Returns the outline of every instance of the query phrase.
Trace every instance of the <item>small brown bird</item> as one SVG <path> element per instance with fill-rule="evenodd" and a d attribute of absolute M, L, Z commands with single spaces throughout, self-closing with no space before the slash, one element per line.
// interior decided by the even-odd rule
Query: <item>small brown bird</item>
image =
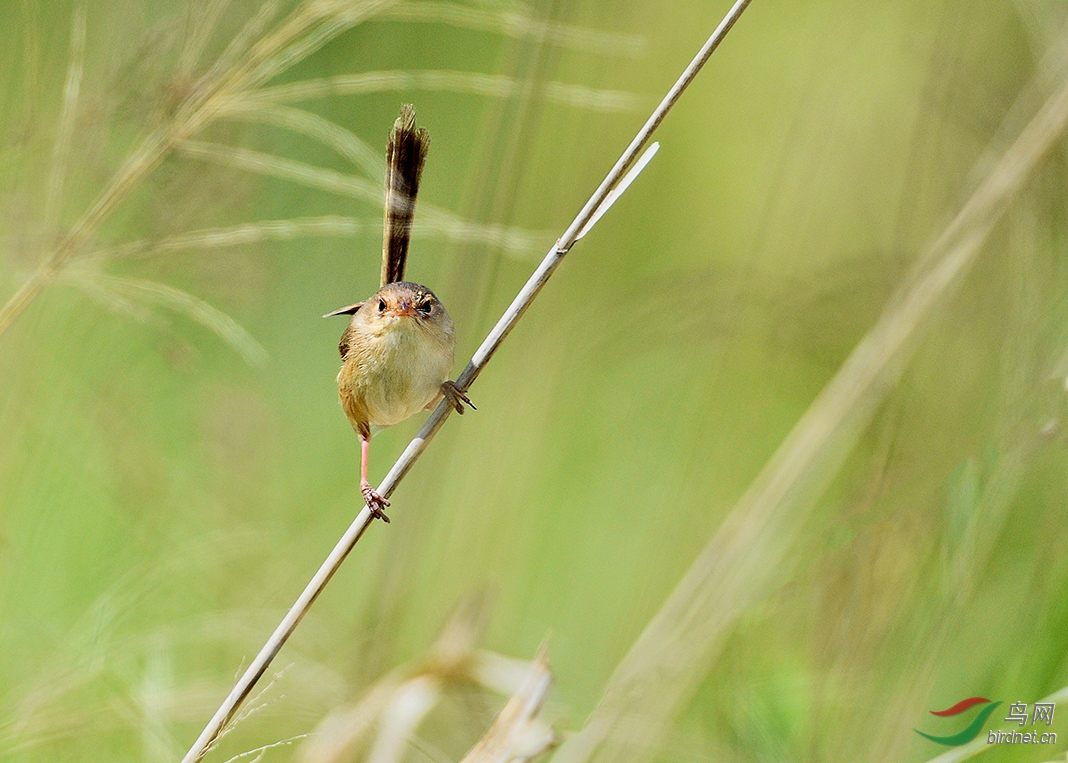
<path fill-rule="evenodd" d="M 337 378 L 341 405 L 361 440 L 361 492 L 374 516 L 389 521 L 383 510 L 391 504 L 373 489 L 367 477 L 371 428 L 397 424 L 423 409 L 432 408 L 443 395 L 459 414 L 464 412 L 463 403 L 475 408 L 462 389 L 448 379 L 454 362 L 454 325 L 438 297 L 425 286 L 403 281 L 415 203 L 429 141 L 428 132 L 416 126 L 413 106 L 405 104 L 388 137 L 385 188 L 385 213 L 381 288 L 367 300 L 330 312 L 325 317 L 350 313 L 352 317 L 338 344 L 343 363 Z"/>

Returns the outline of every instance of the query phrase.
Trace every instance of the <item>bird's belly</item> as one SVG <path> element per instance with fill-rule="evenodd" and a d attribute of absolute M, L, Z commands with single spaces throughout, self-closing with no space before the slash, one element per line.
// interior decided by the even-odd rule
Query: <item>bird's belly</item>
<path fill-rule="evenodd" d="M 405 420 L 426 407 L 438 393 L 443 378 L 439 376 L 436 380 L 421 369 L 411 369 L 407 372 L 396 369 L 392 369 L 387 382 L 368 385 L 364 398 L 371 425 L 382 426 L 390 426 Z"/>
<path fill-rule="evenodd" d="M 395 332 L 393 336 L 384 339 L 365 356 L 363 369 L 353 391 L 363 402 L 370 424 L 382 427 L 399 423 L 424 409 L 439 393 L 441 383 L 448 377 L 452 362 L 452 352 L 446 354 L 426 346 L 423 337 L 408 336 Z"/>

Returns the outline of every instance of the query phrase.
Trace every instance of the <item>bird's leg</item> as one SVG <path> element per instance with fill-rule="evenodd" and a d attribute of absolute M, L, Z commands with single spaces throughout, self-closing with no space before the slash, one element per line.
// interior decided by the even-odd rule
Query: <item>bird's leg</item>
<path fill-rule="evenodd" d="M 447 400 L 450 405 L 461 415 L 464 413 L 464 402 L 473 410 L 477 410 L 465 393 L 455 382 L 447 380 L 441 383 L 441 393 Z"/>
<path fill-rule="evenodd" d="M 390 502 L 374 491 L 368 479 L 369 448 L 370 436 L 360 433 L 361 445 L 361 490 L 367 506 L 375 517 L 389 523 L 389 519 L 384 512 L 384 508 L 389 506 Z"/>

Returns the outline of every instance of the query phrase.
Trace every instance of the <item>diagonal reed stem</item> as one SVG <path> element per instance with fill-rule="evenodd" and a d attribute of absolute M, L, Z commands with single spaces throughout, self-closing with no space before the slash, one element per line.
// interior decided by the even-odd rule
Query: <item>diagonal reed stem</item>
<path fill-rule="evenodd" d="M 727 14 L 654 111 L 589 200 L 546 256 L 485 339 L 459 377 L 456 383 L 463 389 L 469 388 L 567 253 L 591 218 L 634 161 L 654 131 L 690 84 L 752 0 L 737 0 Z M 241 705 L 373 520 L 370 509 L 364 506 L 213 716 L 181 762 L 194 763 L 202 759 Z M 388 499 L 451 413 L 451 407 L 443 400 L 393 466 L 376 491 Z"/>

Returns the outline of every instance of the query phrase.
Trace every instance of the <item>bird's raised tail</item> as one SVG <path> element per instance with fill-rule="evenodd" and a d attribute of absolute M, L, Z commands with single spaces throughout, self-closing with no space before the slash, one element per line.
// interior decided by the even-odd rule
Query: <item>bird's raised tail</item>
<path fill-rule="evenodd" d="M 429 135 L 425 129 L 416 127 L 414 107 L 408 103 L 401 106 L 401 112 L 390 133 L 387 148 L 387 168 L 385 180 L 385 212 L 381 285 L 403 281 L 410 238 L 412 223 L 421 174 L 429 143 Z"/>

